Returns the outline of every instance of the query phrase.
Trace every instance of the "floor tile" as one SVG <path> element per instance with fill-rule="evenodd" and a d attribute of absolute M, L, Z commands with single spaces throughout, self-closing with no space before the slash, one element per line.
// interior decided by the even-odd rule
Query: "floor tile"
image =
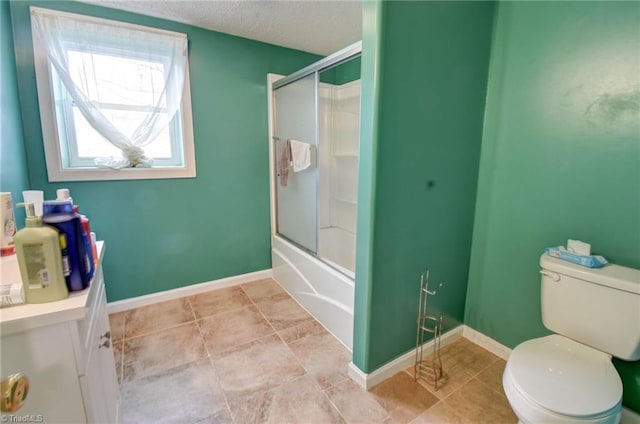
<path fill-rule="evenodd" d="M 194 424 L 232 424 L 233 422 L 229 411 L 225 409 L 220 411 L 214 415 L 205 418 L 201 420 L 199 420 Z"/>
<path fill-rule="evenodd" d="M 129 338 L 168 328 L 194 320 L 194 316 L 186 298 L 181 298 L 146 306 L 128 311 L 126 317 L 125 338 Z"/>
<path fill-rule="evenodd" d="M 440 402 L 428 409 L 411 422 L 411 424 L 471 424 L 471 422 L 462 416 L 458 414 L 451 408 L 442 402 Z"/>
<path fill-rule="evenodd" d="M 250 299 L 240 287 L 229 287 L 208 292 L 189 297 L 189 301 L 193 309 L 196 318 L 202 318 L 218 314 L 246 306 L 252 303 Z"/>
<path fill-rule="evenodd" d="M 164 423 L 192 423 L 218 416 L 224 417 L 226 412 L 226 404 L 218 383 L 213 369 L 208 359 L 204 359 L 197 362 L 184 365 L 167 370 L 162 373 L 124 384 L 121 393 L 121 402 L 122 420 L 123 424 Z M 231 422 L 219 420 L 203 422 Z"/>
<path fill-rule="evenodd" d="M 401 372 L 372 388 L 370 392 L 375 395 L 377 402 L 385 408 L 389 414 L 393 422 L 409 422 L 421 414 L 430 407 L 434 405 L 438 402 L 438 398 L 416 382 L 406 372 Z"/>
<path fill-rule="evenodd" d="M 481 424 L 484 423 L 490 424 L 501 423 L 516 423 L 518 420 L 511 408 L 505 395 L 497 392 L 474 378 L 469 382 L 446 398 L 444 402 L 458 414 L 465 417 L 472 422 Z"/>
<path fill-rule="evenodd" d="M 326 388 L 343 380 L 348 378 L 348 365 L 351 359 L 351 353 L 334 337 L 328 333 L 322 334 L 310 335 L 299 340 L 289 346 L 300 363 L 311 376 L 317 381 L 321 388 Z"/>
<path fill-rule="evenodd" d="M 114 342 L 120 340 L 124 338 L 126 312 L 117 312 L 119 313 L 110 314 L 109 317 L 110 330 L 111 334 L 111 338 Z"/>
<path fill-rule="evenodd" d="M 229 349 L 263 337 L 274 333 L 273 329 L 254 305 L 237 309 L 223 313 L 204 319 L 198 321 L 197 323 L 200 329 L 208 351 L 211 354 L 216 354 Z"/>
<path fill-rule="evenodd" d="M 470 381 L 473 376 L 466 371 L 464 366 L 458 365 L 452 362 L 447 365 L 443 364 L 443 371 L 441 379 L 438 382 L 436 390 L 432 381 L 427 379 L 419 379 L 418 382 L 420 384 L 436 395 L 438 398 L 443 399 L 459 388 L 464 384 Z M 412 367 L 407 370 L 410 376 L 413 377 L 414 373 L 414 368 Z M 428 364 L 431 359 L 430 356 L 424 359 Z"/>
<path fill-rule="evenodd" d="M 449 368 L 453 368 L 460 365 L 468 374 L 475 375 L 487 368 L 500 359 L 499 357 L 464 338 L 462 338 L 444 347 L 441 352 L 441 356 L 445 367 Z"/>
<path fill-rule="evenodd" d="M 427 382 L 414 382 L 412 367 L 388 379 L 369 391 L 364 390 L 348 377 L 347 367 L 352 354 L 301 307 L 271 278 L 110 315 L 114 355 L 121 389 L 123 422 L 219 424 L 243 423 L 378 423 L 385 424 L 408 423 L 513 423 L 517 421 L 502 390 L 502 377 L 505 361 L 466 339 L 458 339 L 441 350 L 444 374 L 437 391 Z"/>
<path fill-rule="evenodd" d="M 478 374 L 476 378 L 488 386 L 497 391 L 501 393 L 504 393 L 502 381 L 504 370 L 506 365 L 506 361 L 500 358 L 499 360 L 479 374 Z"/>
<path fill-rule="evenodd" d="M 290 344 L 295 342 L 307 336 L 315 335 L 330 334 L 323 326 L 314 319 L 313 319 L 294 326 L 283 329 L 277 332 L 285 343 Z"/>
<path fill-rule="evenodd" d="M 321 424 L 328 423 L 343 423 L 344 421 L 336 409 L 309 376 L 305 375 L 271 389 L 236 398 L 230 401 L 229 406 L 235 423 L 306 423 L 310 424 L 317 423 Z"/>
<path fill-rule="evenodd" d="M 326 394 L 338 410 L 348 423 L 359 424 L 382 423 L 388 417 L 388 413 L 376 400 L 376 396 L 368 392 L 352 380 L 347 379 L 325 390 Z"/>
<path fill-rule="evenodd" d="M 313 320 L 313 317 L 310 315 L 291 298 L 279 299 L 281 298 L 273 298 L 262 301 L 256 305 L 272 326 L 277 330 L 281 330 L 298 325 Z"/>
<path fill-rule="evenodd" d="M 207 357 L 207 352 L 195 322 L 130 339 L 124 339 L 124 354 L 123 381 L 127 382 L 162 372 L 175 367 Z"/>
<path fill-rule="evenodd" d="M 274 298 L 280 299 L 289 298 L 289 296 L 283 288 L 273 279 L 270 278 L 247 283 L 242 285 L 242 288 L 253 302 L 257 303 Z"/>
<path fill-rule="evenodd" d="M 304 374 L 305 372 L 286 345 L 274 334 L 230 350 L 219 356 L 213 356 L 212 360 L 222 387 L 228 399 L 270 389 Z"/>

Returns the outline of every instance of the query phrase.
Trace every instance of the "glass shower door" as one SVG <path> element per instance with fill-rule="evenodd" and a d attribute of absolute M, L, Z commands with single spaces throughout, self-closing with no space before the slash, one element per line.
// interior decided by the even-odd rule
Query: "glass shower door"
<path fill-rule="evenodd" d="M 317 249 L 317 97 L 317 72 L 274 90 L 275 102 L 275 144 L 276 164 L 277 232 L 283 236 L 315 254 Z M 289 139 L 310 144 L 311 164 L 307 169 L 296 172 L 291 169 L 287 172 L 280 166 L 284 149 Z"/>

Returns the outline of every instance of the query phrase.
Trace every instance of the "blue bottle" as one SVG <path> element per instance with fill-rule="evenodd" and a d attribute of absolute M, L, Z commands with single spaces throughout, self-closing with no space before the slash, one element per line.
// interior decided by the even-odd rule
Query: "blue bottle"
<path fill-rule="evenodd" d="M 68 288 L 70 292 L 83 290 L 88 287 L 94 272 L 94 264 L 91 258 L 91 249 L 86 246 L 90 246 L 80 220 L 80 216 L 74 212 L 71 200 L 56 200 L 43 202 L 43 222 L 56 228 L 66 239 L 66 250 L 69 266 L 69 273 L 65 277 Z"/>

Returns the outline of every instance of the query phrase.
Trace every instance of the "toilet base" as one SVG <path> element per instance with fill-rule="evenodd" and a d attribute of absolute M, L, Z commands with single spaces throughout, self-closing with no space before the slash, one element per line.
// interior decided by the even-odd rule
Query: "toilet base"
<path fill-rule="evenodd" d="M 503 375 L 503 386 L 505 393 L 512 408 L 519 420 L 518 424 L 536 424 L 540 423 L 551 424 L 618 424 L 621 417 L 621 404 L 619 404 L 608 412 L 595 417 L 586 417 L 584 418 L 561 415 L 545 409 L 526 398 L 514 384 L 509 369 L 508 362 Z"/>

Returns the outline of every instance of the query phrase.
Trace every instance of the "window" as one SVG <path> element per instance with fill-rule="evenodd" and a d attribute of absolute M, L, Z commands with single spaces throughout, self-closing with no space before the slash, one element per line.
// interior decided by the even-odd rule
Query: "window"
<path fill-rule="evenodd" d="M 49 181 L 167 178 L 195 177 L 195 165 L 188 71 L 186 35 L 152 28 L 32 7 L 32 28 L 37 84 Z"/>

